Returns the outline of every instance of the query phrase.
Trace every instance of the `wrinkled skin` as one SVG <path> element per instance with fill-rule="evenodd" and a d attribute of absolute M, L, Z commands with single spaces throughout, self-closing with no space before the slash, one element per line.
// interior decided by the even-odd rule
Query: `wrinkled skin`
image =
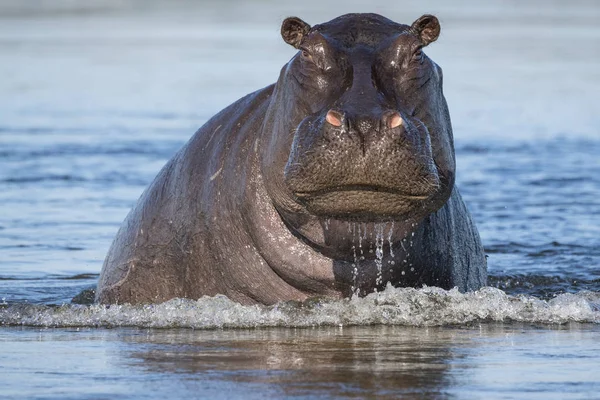
<path fill-rule="evenodd" d="M 98 285 L 97 301 L 105 303 L 151 303 L 178 297 L 194 298 L 223 294 L 238 302 L 271 304 L 283 300 L 302 300 L 314 296 L 341 297 L 384 289 L 385 285 L 458 287 L 460 291 L 474 290 L 486 284 L 486 263 L 478 233 L 454 183 L 455 167 L 452 131 L 448 109 L 442 91 L 442 71 L 422 50 L 439 36 L 440 28 L 436 17 L 425 15 L 408 27 L 374 14 L 348 14 L 313 28 L 296 17 L 284 20 L 281 37 L 299 51 L 283 68 L 277 83 L 240 99 L 208 121 L 166 165 L 135 206 L 120 229 L 107 256 Z"/>

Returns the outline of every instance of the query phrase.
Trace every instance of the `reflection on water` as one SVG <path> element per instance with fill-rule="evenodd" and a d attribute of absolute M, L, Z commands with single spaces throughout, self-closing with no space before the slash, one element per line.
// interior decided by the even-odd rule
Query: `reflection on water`
<path fill-rule="evenodd" d="M 153 372 L 188 373 L 215 373 L 224 375 L 226 380 L 243 383 L 258 383 L 281 387 L 282 392 L 288 395 L 297 395 L 324 392 L 344 396 L 369 396 L 378 397 L 387 394 L 425 393 L 438 394 L 451 385 L 447 374 L 455 354 L 447 344 L 460 345 L 459 332 L 451 330 L 416 330 L 379 327 L 369 328 L 317 329 L 209 332 L 200 335 L 187 331 L 164 332 L 150 331 L 142 340 L 153 345 L 147 351 L 130 353 L 133 363 Z M 131 337 L 132 342 L 139 342 L 139 338 Z"/>
<path fill-rule="evenodd" d="M 313 398 L 418 398 L 512 398 L 517 393 L 527 393 L 527 398 L 544 399 L 594 398 L 598 389 L 597 366 L 600 360 L 599 326 L 574 325 L 539 329 L 526 325 L 478 324 L 471 326 L 423 328 L 397 327 L 373 327 L 205 331 L 183 330 L 85 330 L 79 331 L 16 329 L 0 330 L 0 342 L 4 344 L 0 360 L 4 380 L 3 394 L 11 398 L 29 398 L 44 388 L 47 398 L 93 398 L 125 395 L 129 398 L 246 398 L 251 399 L 292 397 Z M 31 357 L 35 362 L 22 364 L 23 357 Z"/>

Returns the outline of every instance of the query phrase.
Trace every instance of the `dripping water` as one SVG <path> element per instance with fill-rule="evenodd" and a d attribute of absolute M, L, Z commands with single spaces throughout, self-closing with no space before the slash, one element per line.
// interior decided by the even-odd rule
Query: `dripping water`
<path fill-rule="evenodd" d="M 361 225 L 363 224 L 358 224 L 358 243 L 360 256 L 359 260 L 363 260 L 365 259 L 364 255 L 364 251 L 362 245 L 363 238 L 364 239 L 366 239 L 367 235 L 366 234 L 366 225 L 361 231 Z M 363 237 L 364 234 L 364 238 Z"/>
<path fill-rule="evenodd" d="M 352 276 L 352 283 L 351 290 L 352 294 L 358 296 L 359 292 L 357 283 L 358 273 L 358 265 L 359 261 L 357 256 L 356 241 L 357 231 L 357 227 L 356 223 L 352 223 L 351 225 L 352 237 L 352 243 L 353 241 L 352 249 L 353 253 Z M 359 241 L 360 244 L 360 238 Z M 360 237 L 360 232 L 359 235 Z"/>
<path fill-rule="evenodd" d="M 379 286 L 382 282 L 382 275 L 383 253 L 384 233 L 384 229 L 386 225 L 385 223 L 376 223 L 375 226 L 375 244 L 376 250 L 375 254 L 376 256 L 375 261 L 377 269 L 376 286 Z"/>
<path fill-rule="evenodd" d="M 394 229 L 394 221 L 393 221 L 389 224 L 391 224 L 388 234 L 387 240 L 388 240 L 389 247 L 390 251 L 390 256 L 393 260 L 394 256 L 393 248 L 392 237 Z"/>

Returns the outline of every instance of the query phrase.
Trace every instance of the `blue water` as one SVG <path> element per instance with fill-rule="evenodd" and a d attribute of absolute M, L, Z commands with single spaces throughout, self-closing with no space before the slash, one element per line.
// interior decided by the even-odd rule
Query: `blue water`
<path fill-rule="evenodd" d="M 549 2 L 462 1 L 449 3 L 440 0 L 406 4 L 387 2 L 321 4 L 316 2 L 197 3 L 185 2 L 0 3 L 0 264 L 0 398 L 110 398 L 119 395 L 142 398 L 199 395 L 217 398 L 414 396 L 476 398 L 593 398 L 600 387 L 600 374 L 589 374 L 600 362 L 600 101 L 600 5 L 593 1 Z M 308 305 L 282 304 L 272 307 L 242 307 L 222 298 L 172 302 L 148 307 L 69 306 L 74 295 L 95 285 L 105 253 L 124 216 L 161 167 L 210 116 L 243 95 L 273 82 L 294 51 L 278 37 L 280 21 L 293 14 L 315 24 L 349 11 L 374 11 L 407 24 L 427 11 L 440 16 L 443 36 L 426 51 L 444 70 L 445 93 L 453 120 L 458 168 L 457 182 L 478 226 L 488 258 L 491 287 L 473 294 L 424 289 L 391 289 L 369 298 L 333 302 L 324 300 Z"/>

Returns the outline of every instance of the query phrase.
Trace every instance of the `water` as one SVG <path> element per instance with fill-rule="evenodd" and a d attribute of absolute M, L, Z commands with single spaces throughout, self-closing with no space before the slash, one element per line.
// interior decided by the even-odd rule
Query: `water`
<path fill-rule="evenodd" d="M 600 103 L 596 100 L 600 89 L 600 7 L 595 1 L 447 2 L 436 0 L 414 3 L 349 1 L 325 6 L 316 2 L 231 2 L 200 5 L 194 2 L 106 2 L 0 3 L 0 215 L 0 397 L 17 398 L 209 397 L 214 398 L 348 397 L 529 398 L 594 398 L 599 391 L 600 331 Z M 281 19 L 293 14 L 315 24 L 349 11 L 374 11 L 406 23 L 429 11 L 440 16 L 443 36 L 426 50 L 444 69 L 445 92 L 453 119 L 458 167 L 458 184 L 478 226 L 488 257 L 491 288 L 468 294 L 436 289 L 389 289 L 362 299 L 335 301 L 317 298 L 304 304 L 284 303 L 269 307 L 244 307 L 219 297 L 134 307 L 69 305 L 72 297 L 96 283 L 105 252 L 128 210 L 161 167 L 211 115 L 241 96 L 273 82 L 293 51 L 277 35 Z M 360 240 L 365 229 L 356 226 L 355 259 L 368 250 Z M 388 240 L 385 227 L 378 234 L 378 244 Z"/>
<path fill-rule="evenodd" d="M 536 329 L 515 325 L 511 326 L 488 324 L 481 327 L 437 328 L 381 327 L 200 331 L 191 330 L 93 329 L 33 330 L 29 328 L 6 328 L 0 331 L 0 339 L 7 344 L 3 354 L 3 380 L 22 382 L 22 375 L 35 376 L 35 381 L 18 388 L 13 385 L 2 389 L 7 398 L 114 398 L 118 397 L 155 399 L 174 398 L 233 398 L 256 399 L 289 397 L 307 399 L 339 397 L 348 398 L 523 398 L 519 394 L 535 399 L 597 398 L 598 389 L 597 372 L 599 347 L 597 326 L 578 325 Z M 561 369 L 568 362 L 575 376 L 567 375 Z M 37 360 L 34 365 L 23 365 L 23 357 Z M 60 353 L 61 357 L 43 358 L 38 355 Z"/>

